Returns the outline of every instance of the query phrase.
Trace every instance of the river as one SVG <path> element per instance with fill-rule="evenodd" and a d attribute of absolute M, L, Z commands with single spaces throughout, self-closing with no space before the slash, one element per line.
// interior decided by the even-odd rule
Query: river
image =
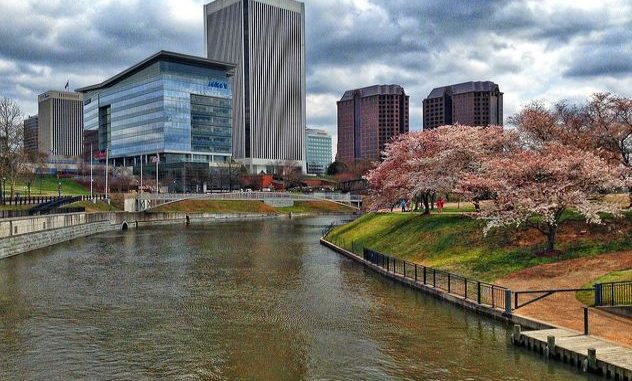
<path fill-rule="evenodd" d="M 568 366 L 541 360 L 537 355 L 509 345 L 509 329 L 505 325 L 398 285 L 318 244 L 321 229 L 334 217 L 293 219 L 183 226 L 160 226 L 100 234 L 0 261 L 0 380 L 105 379 L 256 380 L 592 380 Z"/>

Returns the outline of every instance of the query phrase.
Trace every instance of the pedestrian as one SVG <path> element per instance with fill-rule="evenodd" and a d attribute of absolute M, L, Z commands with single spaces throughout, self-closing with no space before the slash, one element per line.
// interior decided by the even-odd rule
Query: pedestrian
<path fill-rule="evenodd" d="M 406 211 L 406 201 L 407 200 L 403 199 L 401 201 L 401 211 L 404 212 Z"/>
<path fill-rule="evenodd" d="M 441 196 L 437 201 L 437 203 L 438 213 L 441 214 L 444 206 L 444 200 Z"/>

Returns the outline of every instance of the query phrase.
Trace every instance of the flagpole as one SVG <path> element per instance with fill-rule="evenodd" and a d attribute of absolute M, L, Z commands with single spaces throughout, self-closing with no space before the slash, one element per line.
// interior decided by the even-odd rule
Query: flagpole
<path fill-rule="evenodd" d="M 90 144 L 90 197 L 93 202 L 94 202 L 93 193 L 93 146 L 94 145 Z"/>
<path fill-rule="evenodd" d="M 161 193 L 159 191 L 159 172 L 158 174 L 159 166 L 159 154 L 157 151 L 156 160 L 156 185 L 157 193 Z"/>
<path fill-rule="evenodd" d="M 143 156 L 141 153 L 140 158 L 140 192 L 142 192 L 143 186 Z"/>
<path fill-rule="evenodd" d="M 105 198 L 108 199 L 108 182 L 109 162 L 109 146 L 106 146 L 106 159 L 105 178 Z"/>

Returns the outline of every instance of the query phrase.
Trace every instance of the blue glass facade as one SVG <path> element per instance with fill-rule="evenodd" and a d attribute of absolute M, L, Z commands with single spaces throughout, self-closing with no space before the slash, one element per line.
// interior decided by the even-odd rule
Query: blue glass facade
<path fill-rule="evenodd" d="M 231 156 L 232 94 L 226 70 L 168 61 L 157 61 L 110 85 L 97 88 L 87 88 L 84 92 L 84 129 L 99 131 L 99 148 L 103 151 L 109 146 L 110 158 L 129 158 L 160 153 L 171 161 L 224 161 Z"/>
<path fill-rule="evenodd" d="M 307 172 L 311 174 L 325 174 L 328 166 L 332 163 L 332 137 L 325 131 L 313 129 L 307 129 L 306 140 L 306 152 Z"/>

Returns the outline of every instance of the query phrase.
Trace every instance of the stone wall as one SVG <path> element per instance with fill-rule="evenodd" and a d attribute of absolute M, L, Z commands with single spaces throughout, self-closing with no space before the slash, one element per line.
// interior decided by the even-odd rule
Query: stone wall
<path fill-rule="evenodd" d="M 70 225 L 62 227 L 48 229 L 19 234 L 0 239 L 0 259 L 23 253 L 78 238 L 83 237 L 102 232 L 118 229 L 118 226 L 111 224 L 109 220 L 97 222 Z M 35 221 L 33 223 L 43 225 L 47 221 Z M 19 228 L 25 225 L 16 224 L 19 233 Z"/>
<path fill-rule="evenodd" d="M 134 212 L 104 212 L 102 213 L 78 213 L 58 215 L 25 217 L 5 220 L 0 220 L 0 259 L 74 239 L 98 233 L 126 228 L 136 228 L 141 226 L 167 224 L 183 224 L 188 223 L 202 223 L 222 221 L 233 221 L 272 218 L 278 218 L 278 215 L 274 215 L 254 213 L 235 213 L 225 214 L 203 213 L 166 212 L 156 213 Z"/>

